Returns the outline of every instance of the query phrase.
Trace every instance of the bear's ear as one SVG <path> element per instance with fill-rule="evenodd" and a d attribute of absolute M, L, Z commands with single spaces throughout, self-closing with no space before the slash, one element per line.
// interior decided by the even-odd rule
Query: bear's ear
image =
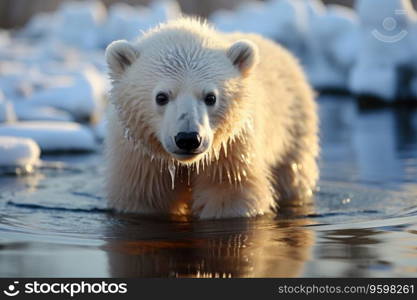
<path fill-rule="evenodd" d="M 116 79 L 120 77 L 126 69 L 128 67 L 139 57 L 139 53 L 137 49 L 132 45 L 128 42 L 124 40 L 120 40 L 113 42 L 106 48 L 105 55 L 107 63 L 110 69 L 110 75 L 112 79 Z"/>
<path fill-rule="evenodd" d="M 258 56 L 258 48 L 255 44 L 248 40 L 239 40 L 232 45 L 227 51 L 227 55 L 232 62 L 233 65 L 239 70 L 243 77 L 247 76 L 252 68 L 257 64 L 259 59 Z"/>

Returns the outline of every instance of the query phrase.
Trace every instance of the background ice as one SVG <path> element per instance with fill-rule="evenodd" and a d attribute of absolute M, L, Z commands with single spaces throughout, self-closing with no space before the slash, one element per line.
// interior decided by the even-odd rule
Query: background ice
<path fill-rule="evenodd" d="M 13 108 L 13 104 L 9 101 L 6 100 L 0 90 L 0 123 L 5 122 L 11 122 L 16 120 L 16 116 Z"/>
<path fill-rule="evenodd" d="M 402 96 L 407 97 L 411 95 L 404 95 L 404 90 L 409 88 L 406 82 L 401 85 L 402 92 L 399 91 L 399 83 L 403 81 L 401 77 L 403 73 L 398 70 L 409 68 L 412 63 L 415 62 L 415 56 L 412 45 L 412 28 L 415 22 L 415 12 L 410 1 L 398 0 L 357 0 L 355 5 L 361 24 L 359 31 L 359 44 L 360 46 L 354 67 L 351 74 L 350 85 L 350 89 L 353 93 L 376 96 L 387 101 L 393 101 L 394 99 Z M 408 73 L 412 73 L 412 68 Z"/>
<path fill-rule="evenodd" d="M 241 30 L 260 33 L 281 42 L 299 57 L 313 86 L 320 90 L 346 90 L 358 95 L 372 96 L 388 102 L 416 97 L 415 80 L 417 70 L 416 66 L 417 60 L 411 53 L 416 53 L 417 40 L 416 29 L 416 16 L 410 0 L 356 0 L 355 11 L 335 5 L 324 7 L 320 1 L 300 0 L 272 0 L 264 2 L 244 4 L 234 12 L 220 11 L 211 16 L 211 21 L 221 29 L 227 31 Z"/>
<path fill-rule="evenodd" d="M 359 27 L 359 23 L 354 11 L 349 8 L 336 5 L 331 5 L 323 12 L 312 16 L 309 27 L 309 43 L 311 48 L 309 61 L 307 63 L 307 70 L 311 83 L 318 89 L 348 90 L 348 78 L 351 67 L 355 60 L 358 44 L 357 31 Z"/>
<path fill-rule="evenodd" d="M 36 122 L 24 122 L 8 123 L 0 125 L 0 136 L 11 136 L 29 138 L 33 139 L 40 147 L 43 152 L 54 151 L 91 151 L 96 150 L 96 143 L 95 138 L 91 130 L 84 126 L 77 123 L 67 122 L 53 122 L 40 121 Z"/>
<path fill-rule="evenodd" d="M 16 101 L 13 106 L 11 106 L 15 113 L 18 119 L 22 121 L 39 121 L 43 120 L 48 121 L 73 121 L 73 116 L 69 113 L 53 107 L 45 105 L 45 106 L 25 101 Z"/>
<path fill-rule="evenodd" d="M 32 94 L 27 100 L 35 105 L 44 105 L 49 106 L 69 112 L 77 119 L 86 119 L 93 115 L 96 111 L 100 109 L 101 103 L 101 99 L 105 92 L 105 84 L 102 76 L 95 68 L 90 68 L 76 72 L 70 72 L 63 76 L 57 74 L 54 76 L 54 80 L 50 80 L 50 84 L 42 89 L 34 92 Z"/>
<path fill-rule="evenodd" d="M 33 138 L 44 151 L 96 150 L 96 140 L 102 141 L 105 136 L 105 114 L 109 84 L 103 51 L 111 41 L 119 39 L 133 40 L 140 36 L 141 32 L 166 20 L 175 19 L 181 15 L 181 9 L 175 1 L 154 1 L 148 6 L 133 6 L 123 3 L 114 4 L 107 8 L 101 1 L 65 2 L 56 11 L 35 15 L 23 28 L 13 31 L 0 30 L 0 124 L 0 135 L 13 135 Z M 388 103 L 400 100 L 417 100 L 417 17 L 410 0 L 357 0 L 354 9 L 335 5 L 326 6 L 319 0 L 269 0 L 260 2 L 246 1 L 233 10 L 218 10 L 208 17 L 215 27 L 225 32 L 238 31 L 259 33 L 282 44 L 297 56 L 313 86 L 319 91 L 345 91 L 355 95 L 376 97 Z"/>
<path fill-rule="evenodd" d="M 39 162 L 40 152 L 39 146 L 33 140 L 26 138 L 19 138 L 8 136 L 0 136 L 0 167 L 17 167 L 21 166 L 34 165 Z"/>

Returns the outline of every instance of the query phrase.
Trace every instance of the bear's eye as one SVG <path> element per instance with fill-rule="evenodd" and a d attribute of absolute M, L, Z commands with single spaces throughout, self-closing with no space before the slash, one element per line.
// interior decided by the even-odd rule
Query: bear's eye
<path fill-rule="evenodd" d="M 161 105 L 166 105 L 169 101 L 169 97 L 167 93 L 161 92 L 157 94 L 156 98 L 156 102 L 157 104 L 163 106 Z"/>
<path fill-rule="evenodd" d="M 213 93 L 208 93 L 205 97 L 204 102 L 205 100 L 206 105 L 211 106 L 213 106 L 216 102 L 216 95 Z"/>

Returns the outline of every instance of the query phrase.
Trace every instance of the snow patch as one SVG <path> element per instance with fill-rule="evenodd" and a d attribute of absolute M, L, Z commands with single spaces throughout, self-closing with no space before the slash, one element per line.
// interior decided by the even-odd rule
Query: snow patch
<path fill-rule="evenodd" d="M 67 122 L 19 122 L 12 124 L 4 124 L 0 125 L 0 135 L 30 138 L 37 142 L 37 143 L 43 151 L 92 151 L 96 150 L 96 143 L 93 133 L 88 128 L 77 123 Z"/>
<path fill-rule="evenodd" d="M 0 136 L 0 167 L 21 167 L 29 165 L 35 165 L 39 163 L 40 149 L 36 142 L 31 139 L 25 138 L 20 138 L 8 136 Z"/>

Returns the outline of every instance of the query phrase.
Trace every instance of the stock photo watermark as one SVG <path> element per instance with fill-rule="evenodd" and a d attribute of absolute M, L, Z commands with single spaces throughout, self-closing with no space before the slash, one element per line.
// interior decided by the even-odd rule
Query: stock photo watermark
<path fill-rule="evenodd" d="M 372 31 L 372 35 L 378 40 L 385 43 L 396 43 L 402 40 L 408 35 L 408 31 L 402 28 L 399 32 L 395 32 L 399 30 L 398 22 L 396 18 L 391 16 L 385 18 L 382 23 L 382 28 L 384 29 L 385 33 L 381 33 L 377 28 Z M 395 12 L 395 16 L 406 15 L 406 11 L 404 10 L 396 10 Z"/>
<path fill-rule="evenodd" d="M 3 290 L 4 294 L 10 297 L 12 297 L 17 296 L 20 292 L 18 288 L 17 287 L 19 283 L 19 281 L 14 281 L 13 284 L 8 285 L 7 289 Z"/>
<path fill-rule="evenodd" d="M 10 297 L 14 297 L 20 294 L 31 295 L 53 294 L 58 295 L 66 295 L 72 298 L 78 294 L 127 294 L 127 283 L 109 283 L 104 281 L 92 283 L 83 281 L 79 282 L 64 283 L 60 282 L 42 282 L 36 281 L 28 282 L 19 285 L 19 281 L 14 281 L 13 283 L 8 285 L 6 289 L 3 290 L 4 295 Z"/>

